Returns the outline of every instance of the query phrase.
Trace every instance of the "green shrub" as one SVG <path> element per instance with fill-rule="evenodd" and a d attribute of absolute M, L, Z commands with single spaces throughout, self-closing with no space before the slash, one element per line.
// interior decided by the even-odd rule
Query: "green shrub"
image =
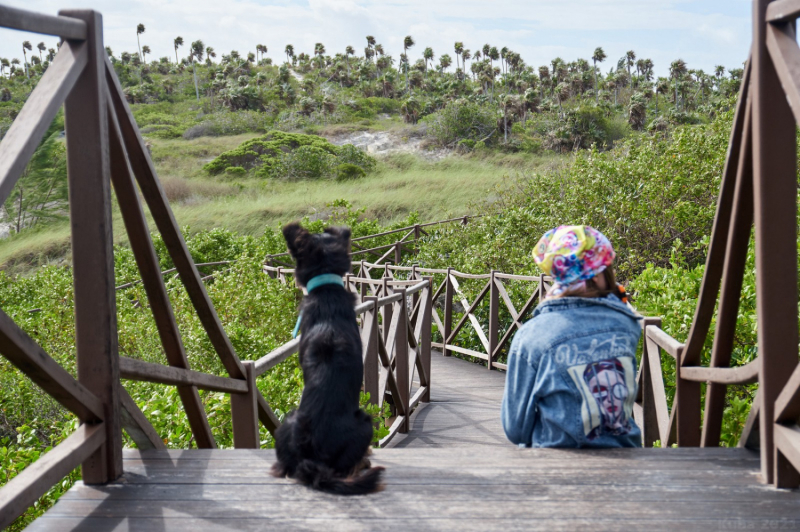
<path fill-rule="evenodd" d="M 428 132 L 440 145 L 449 146 L 455 146 L 459 141 L 466 140 L 488 142 L 497 130 L 497 110 L 492 106 L 469 102 L 465 100 L 458 100 L 451 103 L 444 108 L 428 116 L 424 120 L 428 125 Z"/>
<path fill-rule="evenodd" d="M 265 178 L 284 178 L 293 179 L 330 177 L 335 176 L 334 169 L 338 164 L 348 163 L 361 167 L 365 172 L 374 168 L 376 161 L 365 152 L 351 145 L 336 146 L 320 136 L 272 131 L 264 136 L 246 141 L 235 149 L 224 153 L 205 165 L 205 170 L 212 175 L 220 174 L 230 167 L 239 167 L 247 171 L 251 171 L 257 176 Z"/>
<path fill-rule="evenodd" d="M 339 165 L 335 168 L 336 180 L 339 181 L 343 181 L 357 179 L 364 177 L 366 173 L 362 168 L 353 164 L 345 163 Z"/>
<path fill-rule="evenodd" d="M 232 166 L 225 169 L 226 174 L 231 177 L 242 177 L 246 175 L 247 171 L 243 167 L 237 166 Z"/>

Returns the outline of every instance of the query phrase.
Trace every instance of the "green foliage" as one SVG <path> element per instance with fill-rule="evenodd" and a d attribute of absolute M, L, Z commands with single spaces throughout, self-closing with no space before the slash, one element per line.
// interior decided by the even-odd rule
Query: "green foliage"
<path fill-rule="evenodd" d="M 469 102 L 464 100 L 459 100 L 452 103 L 443 109 L 425 118 L 429 128 L 429 132 L 438 143 L 444 146 L 454 146 L 459 142 L 465 140 L 476 142 L 487 142 L 497 131 L 497 113 L 491 106 Z"/>
<path fill-rule="evenodd" d="M 677 240 L 682 242 L 681 251 L 688 266 L 693 267 L 704 260 L 706 237 L 710 232 L 731 122 L 731 113 L 723 113 L 710 126 L 681 126 L 666 140 L 637 136 L 621 142 L 612 151 L 602 152 L 595 149 L 577 154 L 571 162 L 558 172 L 525 174 L 507 187 L 495 191 L 497 199 L 483 209 L 488 216 L 477 220 L 464 230 L 444 231 L 420 253 L 420 260 L 433 267 L 452 266 L 462 271 L 480 273 L 493 269 L 518 273 L 537 271 L 530 254 L 536 242 L 545 231 L 562 224 L 586 224 L 596 227 L 609 237 L 617 252 L 617 268 L 622 280 L 632 279 L 650 263 L 663 267 L 668 266 Z"/>
<path fill-rule="evenodd" d="M 238 167 L 252 172 L 258 177 L 295 179 L 328 177 L 335 174 L 335 168 L 340 164 L 349 164 L 358 166 L 365 172 L 375 167 L 375 160 L 362 151 L 351 145 L 337 146 L 318 136 L 272 131 L 266 135 L 245 142 L 235 149 L 222 154 L 203 167 L 212 175 L 218 174 L 231 167 Z"/>
<path fill-rule="evenodd" d="M 336 179 L 338 181 L 344 181 L 362 178 L 366 176 L 366 172 L 361 167 L 348 163 L 339 164 L 335 169 Z"/>
<path fill-rule="evenodd" d="M 380 440 L 389 434 L 389 430 L 387 426 L 387 421 L 390 416 L 388 405 L 385 401 L 382 405 L 371 404 L 369 401 L 370 397 L 370 393 L 360 392 L 360 405 L 373 419 L 375 424 L 373 434 L 373 446 L 377 447 Z"/>

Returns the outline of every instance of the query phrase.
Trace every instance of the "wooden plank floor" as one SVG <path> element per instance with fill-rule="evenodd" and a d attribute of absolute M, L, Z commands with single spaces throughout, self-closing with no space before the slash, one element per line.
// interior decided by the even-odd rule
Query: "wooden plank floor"
<path fill-rule="evenodd" d="M 490 371 L 484 366 L 451 357 L 444 357 L 434 351 L 431 362 L 432 387 L 431 385 L 431 403 L 421 405 L 412 415 L 411 429 L 407 435 L 399 435 L 390 443 L 390 447 L 404 448 L 453 446 L 500 445 L 505 446 L 510 445 L 503 432 L 500 417 L 500 407 L 505 384 L 505 372 Z"/>
<path fill-rule="evenodd" d="M 275 455 L 272 450 L 199 450 L 154 452 L 124 451 L 124 477 L 117 482 L 103 487 L 74 486 L 55 506 L 28 528 L 32 531 L 143 531 L 370 530 L 681 530 L 800 530 L 800 492 L 776 490 L 757 482 L 759 455 L 743 449 L 635 449 L 587 450 L 519 449 L 505 442 L 498 418 L 504 375 L 455 359 L 433 358 L 433 402 L 417 411 L 410 434 L 393 442 L 394 448 L 376 450 L 372 463 L 386 467 L 386 490 L 369 496 L 344 498 L 319 493 L 268 474 Z"/>

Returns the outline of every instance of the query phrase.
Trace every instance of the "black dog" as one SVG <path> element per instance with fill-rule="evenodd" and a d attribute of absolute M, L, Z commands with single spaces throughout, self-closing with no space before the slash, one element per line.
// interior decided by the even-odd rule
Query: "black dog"
<path fill-rule="evenodd" d="M 275 435 L 278 462 L 273 465 L 272 474 L 278 477 L 290 477 L 321 491 L 344 495 L 365 494 L 381 490 L 381 467 L 370 467 L 367 458 L 373 434 L 372 418 L 358 406 L 363 377 L 362 344 L 354 310 L 355 298 L 338 283 L 320 285 L 308 293 L 301 305 L 299 360 L 302 368 L 305 384 L 298 410 L 289 414 Z M 320 234 L 311 234 L 295 222 L 284 227 L 283 232 L 290 252 L 296 262 L 296 282 L 305 288 L 313 278 L 327 274 L 342 276 L 350 271 L 350 230 L 346 228 L 329 228 Z"/>

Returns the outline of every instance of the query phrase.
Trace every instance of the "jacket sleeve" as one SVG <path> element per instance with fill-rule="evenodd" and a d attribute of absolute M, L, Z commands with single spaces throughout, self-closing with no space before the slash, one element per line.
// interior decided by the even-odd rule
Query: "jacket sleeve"
<path fill-rule="evenodd" d="M 529 355 L 518 334 L 514 337 L 509 353 L 506 383 L 502 404 L 502 424 L 507 438 L 513 443 L 518 444 L 531 445 L 535 419 L 535 397 L 533 391 L 536 378 L 536 370 L 529 361 Z"/>

